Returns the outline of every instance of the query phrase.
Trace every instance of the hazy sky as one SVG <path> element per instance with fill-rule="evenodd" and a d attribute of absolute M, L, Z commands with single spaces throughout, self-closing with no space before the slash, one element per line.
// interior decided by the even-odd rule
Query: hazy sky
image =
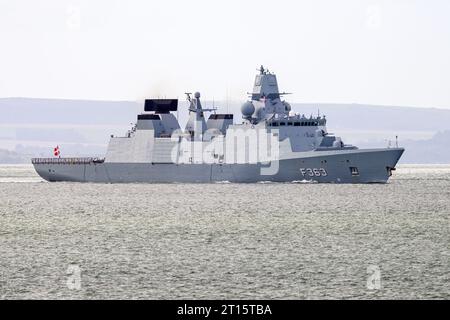
<path fill-rule="evenodd" d="M 287 100 L 298 102 L 319 102 L 362 103 L 450 108 L 450 0 L 396 0 L 378 1 L 374 0 L 246 1 L 242 0 L 204 1 L 193 0 L 187 1 L 162 0 L 158 1 L 80 0 L 0 0 L 0 97 L 28 97 L 127 100 L 137 100 L 152 96 L 182 97 L 185 91 L 200 91 L 206 99 L 222 100 L 226 98 L 244 100 L 251 89 L 256 68 L 262 63 L 277 73 L 281 90 L 295 93 Z"/>

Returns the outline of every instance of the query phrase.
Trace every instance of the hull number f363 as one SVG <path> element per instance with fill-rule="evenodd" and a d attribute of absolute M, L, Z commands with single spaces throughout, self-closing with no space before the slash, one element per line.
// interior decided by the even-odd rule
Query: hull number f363
<path fill-rule="evenodd" d="M 322 176 L 326 176 L 328 175 L 327 171 L 323 168 L 300 168 L 300 174 L 301 172 L 302 176 L 311 177 L 315 176 L 317 177 Z"/>

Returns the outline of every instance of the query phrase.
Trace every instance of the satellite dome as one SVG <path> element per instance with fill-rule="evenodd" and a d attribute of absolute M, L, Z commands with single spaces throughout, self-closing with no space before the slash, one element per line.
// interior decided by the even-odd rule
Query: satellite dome
<path fill-rule="evenodd" d="M 199 97 L 200 99 L 200 92 L 195 92 L 194 97 L 198 99 Z"/>
<path fill-rule="evenodd" d="M 244 117 L 249 117 L 255 112 L 255 108 L 251 101 L 246 101 L 241 107 L 241 113 L 242 113 Z"/>

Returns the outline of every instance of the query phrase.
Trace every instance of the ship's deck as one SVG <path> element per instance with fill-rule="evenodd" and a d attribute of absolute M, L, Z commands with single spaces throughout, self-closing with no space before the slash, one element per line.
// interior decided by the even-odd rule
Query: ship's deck
<path fill-rule="evenodd" d="M 102 163 L 106 160 L 104 158 L 90 157 L 67 157 L 63 158 L 32 158 L 31 160 L 32 164 L 89 164 L 98 163 Z"/>

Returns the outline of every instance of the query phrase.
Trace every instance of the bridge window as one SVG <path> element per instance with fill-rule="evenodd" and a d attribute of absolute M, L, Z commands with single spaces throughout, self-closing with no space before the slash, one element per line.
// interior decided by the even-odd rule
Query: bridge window
<path fill-rule="evenodd" d="M 294 122 L 294 126 L 300 126 L 300 122 Z"/>
<path fill-rule="evenodd" d="M 288 126 L 292 126 L 294 124 L 292 122 L 288 122 L 287 124 Z"/>
<path fill-rule="evenodd" d="M 277 122 L 273 122 L 272 125 L 272 126 L 277 127 L 279 124 Z"/>
<path fill-rule="evenodd" d="M 285 126 L 285 122 L 280 122 L 279 125 L 281 126 Z"/>

